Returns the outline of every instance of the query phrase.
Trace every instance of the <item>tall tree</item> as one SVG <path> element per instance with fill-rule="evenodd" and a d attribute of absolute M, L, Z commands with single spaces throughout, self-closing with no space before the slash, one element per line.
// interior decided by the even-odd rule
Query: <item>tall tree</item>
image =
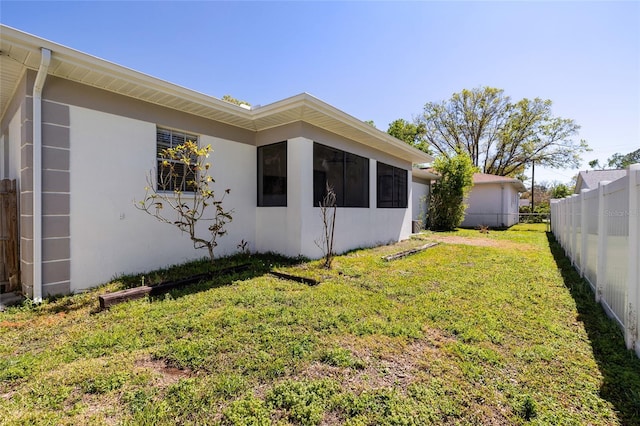
<path fill-rule="evenodd" d="M 398 119 L 389 124 L 387 133 L 429 154 L 432 154 L 425 136 L 425 127 L 424 123 L 412 123 L 402 119 Z"/>
<path fill-rule="evenodd" d="M 623 169 L 632 164 L 640 163 L 640 149 L 635 150 L 635 151 L 625 154 L 616 153 L 607 159 L 607 165 L 611 168 Z"/>
<path fill-rule="evenodd" d="M 453 94 L 448 101 L 427 103 L 418 122 L 425 126 L 425 138 L 437 153 L 447 156 L 453 156 L 459 148 L 469 153 L 472 163 L 486 173 L 504 176 L 516 176 L 523 173 L 526 167 L 534 160 L 537 165 L 555 168 L 578 166 L 581 160 L 580 154 L 590 149 L 584 139 L 577 142 L 572 139 L 578 132 L 580 127 L 572 120 L 553 116 L 551 111 L 552 101 L 536 98 L 532 100 L 526 98 L 514 103 L 505 95 L 503 90 L 489 87 L 482 87 Z"/>

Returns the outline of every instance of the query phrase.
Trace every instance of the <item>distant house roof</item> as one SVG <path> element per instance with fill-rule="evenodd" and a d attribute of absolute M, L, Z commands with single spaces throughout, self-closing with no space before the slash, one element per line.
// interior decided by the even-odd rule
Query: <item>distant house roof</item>
<path fill-rule="evenodd" d="M 613 181 L 625 176 L 627 172 L 623 169 L 614 169 L 612 170 L 594 170 L 580 171 L 577 178 L 574 193 L 579 194 L 582 189 L 593 189 L 598 187 L 598 183 L 602 181 Z"/>
<path fill-rule="evenodd" d="M 495 183 L 508 184 L 514 185 L 518 192 L 526 192 L 527 190 L 523 183 L 519 180 L 515 178 L 482 173 L 474 173 L 473 178 L 473 185 L 486 184 L 491 184 Z"/>

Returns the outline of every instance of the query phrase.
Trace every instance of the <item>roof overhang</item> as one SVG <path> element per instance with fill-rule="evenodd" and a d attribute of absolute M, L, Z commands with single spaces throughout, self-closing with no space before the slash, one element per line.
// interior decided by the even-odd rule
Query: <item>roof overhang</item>
<path fill-rule="evenodd" d="M 441 176 L 426 169 L 416 168 L 414 167 L 412 170 L 412 176 L 419 178 L 421 178 L 427 180 L 437 180 L 441 178 Z"/>
<path fill-rule="evenodd" d="M 0 118 L 4 116 L 20 82 L 27 70 L 37 70 L 40 63 L 41 48 L 49 49 L 52 53 L 48 74 L 136 99 L 256 132 L 299 121 L 303 121 L 341 136 L 372 147 L 413 163 L 433 162 L 433 157 L 314 97 L 305 93 L 250 110 L 101 59 L 0 24 Z"/>
<path fill-rule="evenodd" d="M 501 179 L 501 180 L 474 182 L 474 186 L 476 185 L 497 184 L 506 185 L 510 185 L 514 186 L 517 191 L 522 193 L 528 191 L 526 187 L 524 185 L 520 180 L 516 179 L 511 180 Z"/>

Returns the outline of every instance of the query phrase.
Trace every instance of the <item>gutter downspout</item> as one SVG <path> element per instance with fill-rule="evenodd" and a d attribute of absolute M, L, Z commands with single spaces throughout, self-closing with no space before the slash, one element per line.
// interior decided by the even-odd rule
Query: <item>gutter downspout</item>
<path fill-rule="evenodd" d="M 41 62 L 35 80 L 33 90 L 33 200 L 33 300 L 36 304 L 42 302 L 42 94 L 51 58 L 51 51 L 45 48 L 41 48 Z"/>
<path fill-rule="evenodd" d="M 500 225 L 501 227 L 505 227 L 504 217 L 505 213 L 505 198 L 504 194 L 505 188 L 504 182 L 502 185 L 501 183 L 501 205 L 500 218 L 501 223 Z"/>

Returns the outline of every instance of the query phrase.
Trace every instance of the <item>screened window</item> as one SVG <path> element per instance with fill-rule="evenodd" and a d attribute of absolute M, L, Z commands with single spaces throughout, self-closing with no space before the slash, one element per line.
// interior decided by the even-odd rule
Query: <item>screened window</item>
<path fill-rule="evenodd" d="M 314 206 L 318 207 L 326 193 L 327 184 L 332 187 L 336 195 L 336 202 L 338 207 L 369 207 L 369 159 L 334 148 L 314 142 L 313 163 Z"/>
<path fill-rule="evenodd" d="M 162 154 L 165 149 L 173 148 L 188 141 L 198 143 L 198 136 L 174 130 L 157 127 L 157 189 L 160 191 L 194 191 L 196 175 L 194 168 L 194 162 L 188 165 L 183 162 L 166 158 Z"/>
<path fill-rule="evenodd" d="M 257 152 L 258 160 L 258 206 L 287 206 L 287 141 L 259 147 Z"/>
<path fill-rule="evenodd" d="M 407 208 L 407 194 L 408 174 L 407 170 L 389 165 L 378 161 L 377 166 L 377 208 Z"/>

